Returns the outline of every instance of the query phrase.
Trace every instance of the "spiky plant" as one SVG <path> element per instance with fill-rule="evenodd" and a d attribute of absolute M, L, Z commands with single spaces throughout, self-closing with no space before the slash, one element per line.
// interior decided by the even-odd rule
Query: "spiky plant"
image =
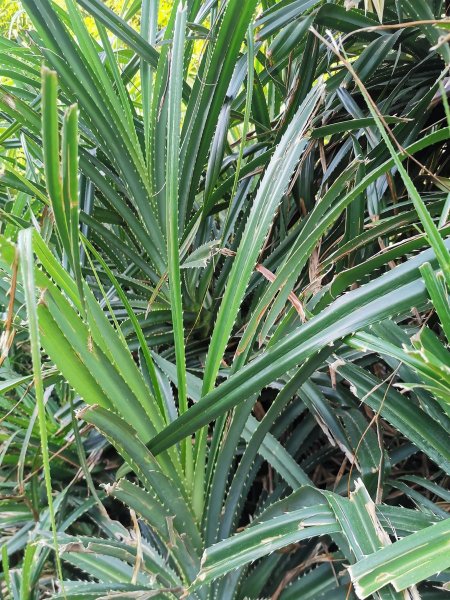
<path fill-rule="evenodd" d="M 445 598 L 449 580 L 449 411 L 450 271 L 448 146 L 450 119 L 446 91 L 449 57 L 444 1 L 413 0 L 357 3 L 309 0 L 175 1 L 166 27 L 158 21 L 158 0 L 125 1 L 120 16 L 100 0 L 21 0 L 33 27 L 13 40 L 1 38 L 2 157 L 0 263 L 4 329 L 2 335 L 1 508 L 3 593 L 13 598 L 282 598 Z"/>

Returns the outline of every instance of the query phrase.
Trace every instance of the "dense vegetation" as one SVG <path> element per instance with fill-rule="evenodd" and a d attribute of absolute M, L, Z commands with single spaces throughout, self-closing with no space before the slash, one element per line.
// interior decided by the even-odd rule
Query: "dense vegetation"
<path fill-rule="evenodd" d="M 331 0 L 186 0 L 185 5 L 147 0 L 107 3 L 100 0 L 22 0 L 19 26 L 2 23 L 0 42 L 0 302 L 2 313 L 0 373 L 0 473 L 1 597 L 16 600 L 126 598 L 333 600 L 357 598 L 444 600 L 450 590 L 450 352 L 450 213 L 448 69 L 450 65 L 448 5 L 444 0 Z"/>

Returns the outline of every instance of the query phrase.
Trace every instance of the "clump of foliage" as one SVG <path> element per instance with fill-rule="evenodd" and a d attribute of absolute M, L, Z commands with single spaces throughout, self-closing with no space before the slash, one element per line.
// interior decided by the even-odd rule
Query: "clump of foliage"
<path fill-rule="evenodd" d="M 0 303 L 2 307 L 0 382 L 0 470 L 1 596 L 12 599 L 185 598 L 252 599 L 445 598 L 449 590 L 450 358 L 450 223 L 448 68 L 449 62 L 447 3 L 441 0 L 373 0 L 367 3 L 313 0 L 192 0 L 172 5 L 166 23 L 156 0 L 134 0 L 113 8 L 101 0 L 21 0 L 30 26 L 1 39 Z"/>

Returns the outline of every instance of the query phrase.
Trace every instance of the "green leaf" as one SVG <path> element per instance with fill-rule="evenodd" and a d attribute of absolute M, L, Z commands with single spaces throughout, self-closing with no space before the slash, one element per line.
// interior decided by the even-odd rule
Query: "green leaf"
<path fill-rule="evenodd" d="M 328 535 L 340 530 L 329 507 L 324 504 L 292 511 L 281 516 L 277 516 L 265 522 L 255 524 L 244 531 L 207 549 L 202 559 L 202 568 L 192 587 L 194 589 L 234 569 L 293 543 L 320 535 Z"/>
<path fill-rule="evenodd" d="M 70 195 L 73 190 L 73 179 L 70 186 L 66 185 L 63 193 L 60 165 L 59 131 L 57 105 L 57 73 L 43 66 L 42 71 L 42 128 L 44 155 L 44 166 L 47 186 L 58 232 L 63 246 L 70 258 L 72 254 L 69 233 L 68 221 L 70 201 Z M 66 182 L 72 169 L 67 160 L 65 161 L 66 169 Z"/>
<path fill-rule="evenodd" d="M 135 430 L 123 420 L 113 413 L 100 407 L 86 407 L 76 416 L 96 426 L 108 439 L 135 472 L 138 477 L 148 491 L 157 496 L 167 515 L 172 515 L 180 536 L 182 532 L 197 551 L 200 547 L 200 537 L 190 508 L 187 503 L 188 496 L 186 490 L 177 487 L 177 482 L 172 480 L 164 471 L 142 442 L 137 439 Z"/>
<path fill-rule="evenodd" d="M 57 529 L 53 502 L 51 474 L 49 456 L 43 384 L 41 366 L 39 324 L 38 318 L 34 272 L 34 263 L 32 241 L 32 229 L 27 229 L 20 232 L 18 246 L 23 285 L 27 309 L 28 324 L 30 339 L 34 383 L 37 407 L 42 456 L 44 468 L 45 486 L 56 558 L 57 572 L 62 586 L 63 580 L 57 540 Z"/>
<path fill-rule="evenodd" d="M 426 301 L 424 284 L 418 278 L 420 265 L 432 259 L 433 255 L 432 251 L 428 251 L 356 290 L 350 292 L 336 301 L 318 315 L 286 336 L 202 398 L 202 400 L 192 407 L 169 426 L 151 442 L 150 447 L 155 454 L 162 451 L 233 407 L 277 378 L 325 346 L 373 323 L 381 321 L 392 315 L 408 312 L 412 306 L 418 306 Z"/>
<path fill-rule="evenodd" d="M 183 73 L 183 62 L 186 20 L 186 9 L 180 4 L 178 8 L 175 24 L 174 38 L 171 52 L 170 71 L 168 94 L 167 145 L 166 190 L 166 224 L 167 240 L 168 274 L 174 336 L 178 386 L 178 405 L 180 414 L 186 413 L 188 407 L 186 389 L 186 367 L 181 284 L 179 248 L 179 165 L 181 109 Z M 182 460 L 188 483 L 192 480 L 193 473 L 192 452 L 192 445 L 189 439 L 182 445 Z"/>
<path fill-rule="evenodd" d="M 450 455 L 448 441 L 449 435 L 442 426 L 413 404 L 405 399 L 401 394 L 387 384 L 383 383 L 360 367 L 351 364 L 337 365 L 337 371 L 349 381 L 356 396 L 370 406 L 375 412 L 379 412 L 385 419 L 406 436 L 421 450 L 447 472 L 450 472 Z M 420 419 L 416 418 L 420 413 Z"/>
<path fill-rule="evenodd" d="M 305 136 L 311 117 L 319 102 L 322 89 L 320 85 L 313 89 L 290 124 L 271 160 L 259 188 L 248 219 L 239 248 L 233 262 L 209 347 L 205 370 L 203 389 L 205 394 L 211 391 L 214 384 L 222 357 L 241 303 L 274 214 L 274 213 L 286 190 L 296 165 L 307 144 Z"/>
<path fill-rule="evenodd" d="M 144 60 L 154 67 L 156 67 L 158 62 L 158 53 L 153 46 L 152 46 L 129 25 L 124 20 L 119 17 L 106 5 L 100 0 L 76 0 L 81 6 L 102 23 L 113 33 L 127 44 Z"/>
<path fill-rule="evenodd" d="M 368 597 L 390 583 L 399 592 L 424 580 L 433 574 L 441 572 L 450 567 L 450 519 L 445 519 L 439 522 L 399 540 L 364 558 L 348 569 L 356 592 L 359 598 L 363 599 Z"/>
<path fill-rule="evenodd" d="M 425 281 L 429 294 L 440 320 L 441 325 L 445 333 L 448 342 L 450 342 L 450 307 L 447 293 L 445 283 L 441 274 L 436 274 L 429 264 L 425 263 L 421 268 L 421 273 Z"/>

